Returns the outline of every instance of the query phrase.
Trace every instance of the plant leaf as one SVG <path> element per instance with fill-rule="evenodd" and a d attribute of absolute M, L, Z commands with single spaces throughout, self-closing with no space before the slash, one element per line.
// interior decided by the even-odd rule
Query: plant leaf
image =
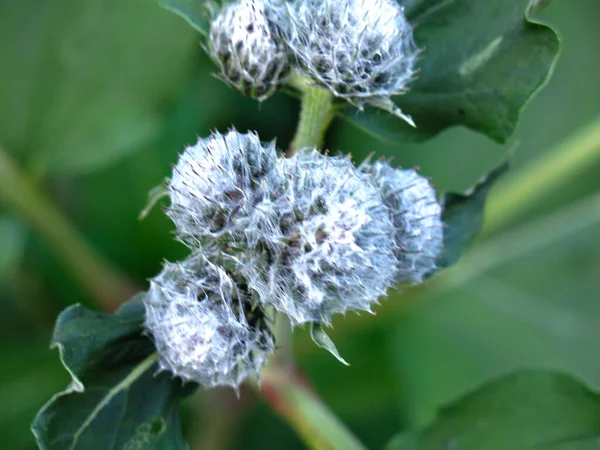
<path fill-rule="evenodd" d="M 157 370 L 157 358 L 154 347 L 150 339 L 142 335 L 144 308 L 141 300 L 142 294 L 125 304 L 113 315 L 94 312 L 79 305 L 73 305 L 61 313 L 57 322 L 51 345 L 59 349 L 61 361 L 72 377 L 72 383 L 66 390 L 54 396 L 38 413 L 32 425 L 32 430 L 41 449 L 77 449 L 94 450 L 143 448 L 148 449 L 188 449 L 181 435 L 179 420 L 179 401 L 196 387 L 192 384 L 184 387 L 179 379 L 172 379 L 168 373 L 154 374 Z"/>
<path fill-rule="evenodd" d="M 344 360 L 339 353 L 335 345 L 331 339 L 326 333 L 323 329 L 322 324 L 311 322 L 310 327 L 310 332 L 311 338 L 316 345 L 328 351 L 339 361 L 345 365 L 349 367 L 349 363 Z"/>
<path fill-rule="evenodd" d="M 486 199 L 490 189 L 495 183 L 509 168 L 509 162 L 505 161 L 487 174 L 465 193 L 446 193 L 444 197 L 444 207 L 442 219 L 446 227 L 444 231 L 444 249 L 437 268 L 446 268 L 455 264 L 464 250 L 481 231 L 484 217 Z"/>
<path fill-rule="evenodd" d="M 416 435 L 401 435 L 391 441 L 386 450 L 429 450 L 433 449 L 488 450 L 527 450 L 531 449 L 556 450 L 583 450 L 600 448 L 600 396 L 569 375 L 547 371 L 523 371 L 494 381 L 471 393 L 442 410 L 435 422 Z"/>
<path fill-rule="evenodd" d="M 545 85 L 553 69 L 559 50 L 559 39 L 551 27 L 526 20 L 526 14 L 541 8 L 543 2 L 526 0 L 501 0 L 489 1 L 467 0 L 411 0 L 404 2 L 407 18 L 415 27 L 415 42 L 424 50 L 418 66 L 418 77 L 409 87 L 409 93 L 393 98 L 396 104 L 415 120 L 416 129 L 396 117 L 373 108 L 361 113 L 352 108 L 344 108 L 341 113 L 348 120 L 369 132 L 390 141 L 419 140 L 431 137 L 447 127 L 461 125 L 485 134 L 499 142 L 504 142 L 513 134 L 522 110 L 536 92 Z"/>

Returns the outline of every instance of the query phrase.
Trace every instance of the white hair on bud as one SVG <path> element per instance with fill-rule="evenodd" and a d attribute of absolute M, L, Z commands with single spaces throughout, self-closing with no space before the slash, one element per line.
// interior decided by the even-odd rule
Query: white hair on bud
<path fill-rule="evenodd" d="M 405 17 L 403 8 L 394 0 L 297 0 L 283 8 L 275 8 L 274 16 L 282 31 L 290 51 L 294 55 L 302 71 L 318 83 L 329 89 L 335 96 L 344 98 L 361 109 L 368 104 L 384 109 L 397 115 L 414 126 L 413 120 L 392 102 L 391 96 L 404 93 L 408 83 L 414 79 L 418 50 L 414 42 L 412 27 Z"/>
<path fill-rule="evenodd" d="M 222 10 L 213 20 L 210 27 L 208 53 L 221 70 L 221 76 L 226 82 L 246 95 L 263 100 L 269 96 L 279 85 L 288 68 L 288 56 L 284 44 L 274 37 L 276 31 L 268 19 L 267 10 L 269 3 L 262 0 L 240 0 L 224 6 Z"/>
<path fill-rule="evenodd" d="M 394 230 L 389 212 L 370 176 L 360 173 L 347 158 L 325 156 L 314 150 L 301 150 L 291 158 L 281 159 L 269 178 L 273 196 L 256 205 L 255 209 L 260 215 L 253 230 L 246 230 L 255 237 L 239 268 L 248 282 L 248 287 L 256 292 L 262 303 L 288 315 L 294 325 L 310 322 L 331 323 L 332 314 L 363 310 L 368 311 L 392 284 L 397 268 L 397 261 L 394 255 Z"/>
<path fill-rule="evenodd" d="M 237 216 L 247 216 L 265 194 L 264 176 L 274 167 L 277 156 L 274 142 L 263 145 L 257 135 L 252 133 L 242 134 L 233 130 L 224 135 L 216 132 L 207 138 L 200 138 L 195 146 L 188 147 L 179 159 L 168 186 L 171 202 L 167 212 L 176 225 L 178 238 L 193 248 L 212 245 L 234 230 L 241 231 L 235 222 Z"/>
<path fill-rule="evenodd" d="M 179 264 L 166 263 L 161 273 L 151 280 L 150 288 L 144 299 L 146 311 L 145 328 L 152 336 L 158 351 L 160 368 L 171 372 L 184 380 L 198 383 L 206 387 L 230 386 L 236 389 L 248 377 L 258 377 L 259 372 L 274 349 L 273 337 L 266 323 L 256 316 L 249 305 L 247 295 L 223 269 L 211 263 L 203 256 L 195 255 Z"/>
<path fill-rule="evenodd" d="M 436 197 L 435 191 L 427 179 L 421 176 L 414 170 L 393 169 L 386 161 L 378 161 L 374 163 L 365 162 L 359 167 L 363 172 L 371 174 L 375 182 L 381 189 L 383 200 L 390 210 L 393 216 L 393 222 L 396 229 L 397 257 L 399 261 L 398 282 L 407 282 L 420 283 L 426 275 L 432 272 L 436 267 L 436 260 L 441 254 L 443 247 L 443 224 L 441 218 L 442 208 Z"/>

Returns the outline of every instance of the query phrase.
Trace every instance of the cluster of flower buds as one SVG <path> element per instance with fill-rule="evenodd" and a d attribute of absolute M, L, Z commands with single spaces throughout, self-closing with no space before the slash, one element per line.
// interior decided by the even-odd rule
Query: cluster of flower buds
<path fill-rule="evenodd" d="M 285 76 L 293 69 L 301 76 L 330 91 L 333 95 L 344 99 L 361 109 L 366 105 L 382 108 L 402 118 L 412 125 L 412 119 L 394 104 L 391 97 L 405 92 L 407 84 L 414 79 L 418 50 L 414 42 L 412 27 L 405 18 L 403 7 L 395 0 L 296 0 L 290 3 L 279 0 L 238 0 L 223 8 L 212 21 L 209 42 L 209 53 L 219 66 L 223 78 L 246 94 L 264 99 L 286 80 Z"/>
<path fill-rule="evenodd" d="M 332 315 L 349 311 L 369 311 L 388 290 L 399 282 L 419 282 L 433 270 L 442 247 L 441 208 L 428 181 L 413 171 L 394 169 L 386 162 L 365 163 L 357 168 L 347 158 L 324 155 L 313 149 L 303 149 L 290 158 L 278 157 L 274 143 L 262 144 L 256 134 L 233 131 L 224 134 L 214 133 L 186 149 L 175 168 L 168 186 L 171 202 L 167 212 L 174 222 L 179 239 L 190 248 L 192 256 L 178 264 L 166 264 L 162 273 L 152 280 L 146 300 L 146 328 L 153 337 L 159 350 L 161 367 L 181 377 L 207 386 L 224 385 L 238 386 L 247 376 L 256 376 L 276 344 L 269 328 L 274 314 L 285 314 L 296 327 L 308 323 L 330 325 Z"/>

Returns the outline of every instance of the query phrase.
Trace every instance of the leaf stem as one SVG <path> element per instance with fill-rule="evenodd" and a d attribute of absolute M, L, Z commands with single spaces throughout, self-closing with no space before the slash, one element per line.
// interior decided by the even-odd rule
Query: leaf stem
<path fill-rule="evenodd" d="M 84 238 L 68 221 L 42 191 L 29 180 L 20 170 L 8 154 L 0 146 L 0 200 L 15 210 L 19 217 L 44 237 L 57 254 L 71 271 L 91 298 L 97 302 L 104 310 L 112 311 L 124 300 L 137 290 L 88 244 Z"/>
<path fill-rule="evenodd" d="M 322 143 L 324 135 L 334 116 L 334 111 L 331 93 L 327 90 L 309 85 L 308 83 L 300 80 L 295 82 L 295 86 L 303 91 L 300 118 L 295 136 L 291 144 L 291 148 L 288 152 L 288 156 L 292 156 L 298 149 L 309 147 L 319 147 Z"/>

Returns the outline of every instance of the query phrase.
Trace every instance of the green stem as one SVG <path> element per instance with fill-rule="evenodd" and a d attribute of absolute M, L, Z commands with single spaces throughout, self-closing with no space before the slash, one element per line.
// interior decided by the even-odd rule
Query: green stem
<path fill-rule="evenodd" d="M 303 439 L 308 447 L 314 450 L 366 450 L 358 440 L 315 394 L 306 384 L 306 379 L 301 376 L 296 367 L 293 359 L 292 344 L 292 329 L 288 318 L 284 314 L 279 314 L 275 322 L 274 332 L 278 349 L 276 354 L 272 356 L 268 366 L 262 371 L 260 391 L 264 398 L 295 430 Z"/>
<path fill-rule="evenodd" d="M 305 384 L 299 376 L 294 363 L 292 347 L 292 329 L 288 318 L 280 313 L 275 323 L 274 332 L 278 349 L 261 375 L 262 383 L 260 390 L 266 400 L 298 433 L 309 447 L 315 450 L 364 450 L 365 448 L 315 394 Z M 333 108 L 332 95 L 326 90 L 311 86 L 300 78 L 296 78 L 292 84 L 303 93 L 300 118 L 295 136 L 287 156 L 292 156 L 298 149 L 320 147 L 326 131 L 333 117 Z"/>
<path fill-rule="evenodd" d="M 0 200 L 16 211 L 20 218 L 42 235 L 74 275 L 88 294 L 105 310 L 114 310 L 122 301 L 130 296 L 136 290 L 122 276 L 87 243 L 81 234 L 74 229 L 68 221 L 45 195 L 24 175 L 6 152 L 0 147 Z"/>
<path fill-rule="evenodd" d="M 299 149 L 309 147 L 319 147 L 322 143 L 325 132 L 333 118 L 333 109 L 332 96 L 330 92 L 324 89 L 306 84 L 300 84 L 303 92 L 301 111 L 300 118 L 295 136 L 291 144 L 288 156 L 290 156 Z"/>
<path fill-rule="evenodd" d="M 485 234 L 490 234 L 504 227 L 537 202 L 551 193 L 559 186 L 583 171 L 600 158 L 600 115 L 594 120 L 559 144 L 542 158 L 534 162 L 513 174 L 509 174 L 494 187 L 487 202 Z"/>
<path fill-rule="evenodd" d="M 298 376 L 298 374 L 272 368 L 262 376 L 262 394 L 268 402 L 296 431 L 303 439 L 309 448 L 316 450 L 366 450 L 365 446 L 357 440 L 345 426 Z"/>

